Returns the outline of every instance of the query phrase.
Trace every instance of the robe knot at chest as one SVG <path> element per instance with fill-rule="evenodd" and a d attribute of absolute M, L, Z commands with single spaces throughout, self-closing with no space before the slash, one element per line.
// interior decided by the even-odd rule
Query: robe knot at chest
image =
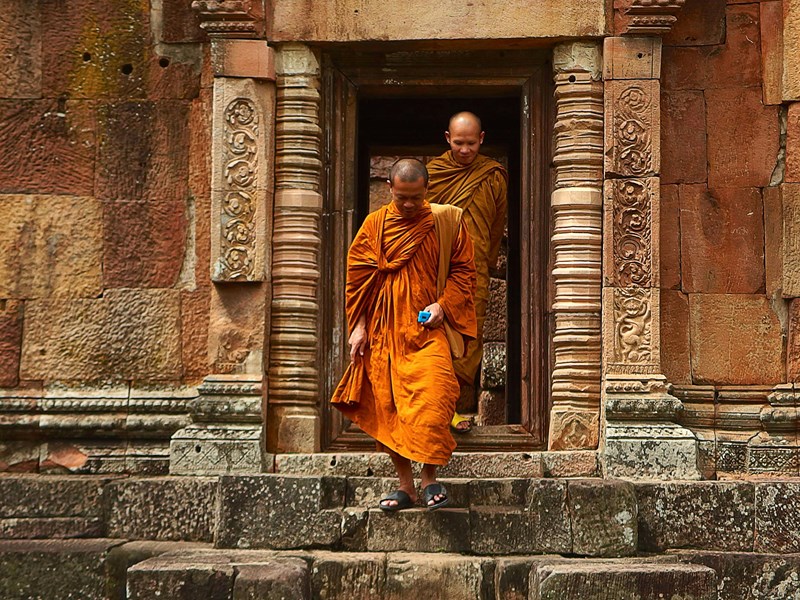
<path fill-rule="evenodd" d="M 404 218 L 393 204 L 389 205 L 382 215 L 382 222 L 378 230 L 377 246 L 376 250 L 377 260 L 377 270 L 381 273 L 390 273 L 401 269 L 414 255 L 430 232 L 434 227 L 434 219 L 429 205 L 426 201 L 416 216 L 410 219 Z"/>

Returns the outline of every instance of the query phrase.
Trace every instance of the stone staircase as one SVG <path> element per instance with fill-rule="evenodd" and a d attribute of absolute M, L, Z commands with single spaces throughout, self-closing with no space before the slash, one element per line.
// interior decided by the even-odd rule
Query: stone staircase
<path fill-rule="evenodd" d="M 232 600 L 263 598 L 311 599 L 392 598 L 588 600 L 680 599 L 725 600 L 800 599 L 800 480 L 653 482 L 630 482 L 598 478 L 590 456 L 580 456 L 554 466 L 544 455 L 521 454 L 503 462 L 493 455 L 456 456 L 443 477 L 452 498 L 449 506 L 433 512 L 418 508 L 387 515 L 376 507 L 378 498 L 395 487 L 384 457 L 369 454 L 335 455 L 276 456 L 274 474 L 209 477 L 153 477 L 1 475 L 0 480 L 0 600 L 124 599 L 153 600 L 157 598 Z"/>

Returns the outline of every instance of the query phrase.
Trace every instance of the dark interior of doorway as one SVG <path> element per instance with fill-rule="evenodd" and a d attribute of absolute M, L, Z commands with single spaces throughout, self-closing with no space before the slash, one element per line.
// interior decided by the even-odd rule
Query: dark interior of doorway
<path fill-rule="evenodd" d="M 398 154 L 417 156 L 421 148 L 439 148 L 437 154 L 447 150 L 444 134 L 450 115 L 466 109 L 480 116 L 486 136 L 485 145 L 498 149 L 507 156 L 509 175 L 508 198 L 507 304 L 506 365 L 506 423 L 517 424 L 521 422 L 520 358 L 520 280 L 520 175 L 521 111 L 519 95 L 496 97 L 431 96 L 427 95 L 394 97 L 361 97 L 358 106 L 358 160 L 357 169 L 358 193 L 355 224 L 357 228 L 369 212 L 370 176 L 370 149 L 378 146 L 395 148 Z"/>

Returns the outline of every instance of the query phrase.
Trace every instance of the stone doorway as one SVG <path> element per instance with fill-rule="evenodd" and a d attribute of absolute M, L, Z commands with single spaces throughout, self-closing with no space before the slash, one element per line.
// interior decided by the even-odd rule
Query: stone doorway
<path fill-rule="evenodd" d="M 507 237 L 498 270 L 492 274 L 493 299 L 487 319 L 483 370 L 476 380 L 476 389 L 458 402 L 461 411 L 475 414 L 480 425 L 470 436 L 458 436 L 459 449 L 503 450 L 545 447 L 547 440 L 547 418 L 549 410 L 548 274 L 550 223 L 548 212 L 549 185 L 546 166 L 549 162 L 550 85 L 543 54 L 536 51 L 506 52 L 467 52 L 354 53 L 326 55 L 323 65 L 324 143 L 326 174 L 323 221 L 323 398 L 327 400 L 347 361 L 343 290 L 346 250 L 353 235 L 367 214 L 388 200 L 385 183 L 386 171 L 396 156 L 417 156 L 426 160 L 446 151 L 443 134 L 449 115 L 459 110 L 471 110 L 481 116 L 488 136 L 483 152 L 505 163 L 509 170 L 509 204 Z M 371 446 L 371 441 L 324 403 L 323 448 L 342 450 Z"/>

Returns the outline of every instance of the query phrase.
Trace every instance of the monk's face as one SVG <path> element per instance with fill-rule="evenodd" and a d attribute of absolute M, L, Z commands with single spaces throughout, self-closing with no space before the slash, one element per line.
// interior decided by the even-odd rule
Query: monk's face
<path fill-rule="evenodd" d="M 455 161 L 462 165 L 468 166 L 475 160 L 478 155 L 480 148 L 484 138 L 484 132 L 480 131 L 480 127 L 476 121 L 469 119 L 456 119 L 450 125 L 450 129 L 444 133 L 447 141 L 450 146 L 452 155 Z"/>
<path fill-rule="evenodd" d="M 389 181 L 389 185 L 393 203 L 403 218 L 413 218 L 418 214 L 423 205 L 427 191 L 427 187 L 422 177 L 412 182 L 402 181 L 399 177 L 395 177 L 395 181 Z"/>

